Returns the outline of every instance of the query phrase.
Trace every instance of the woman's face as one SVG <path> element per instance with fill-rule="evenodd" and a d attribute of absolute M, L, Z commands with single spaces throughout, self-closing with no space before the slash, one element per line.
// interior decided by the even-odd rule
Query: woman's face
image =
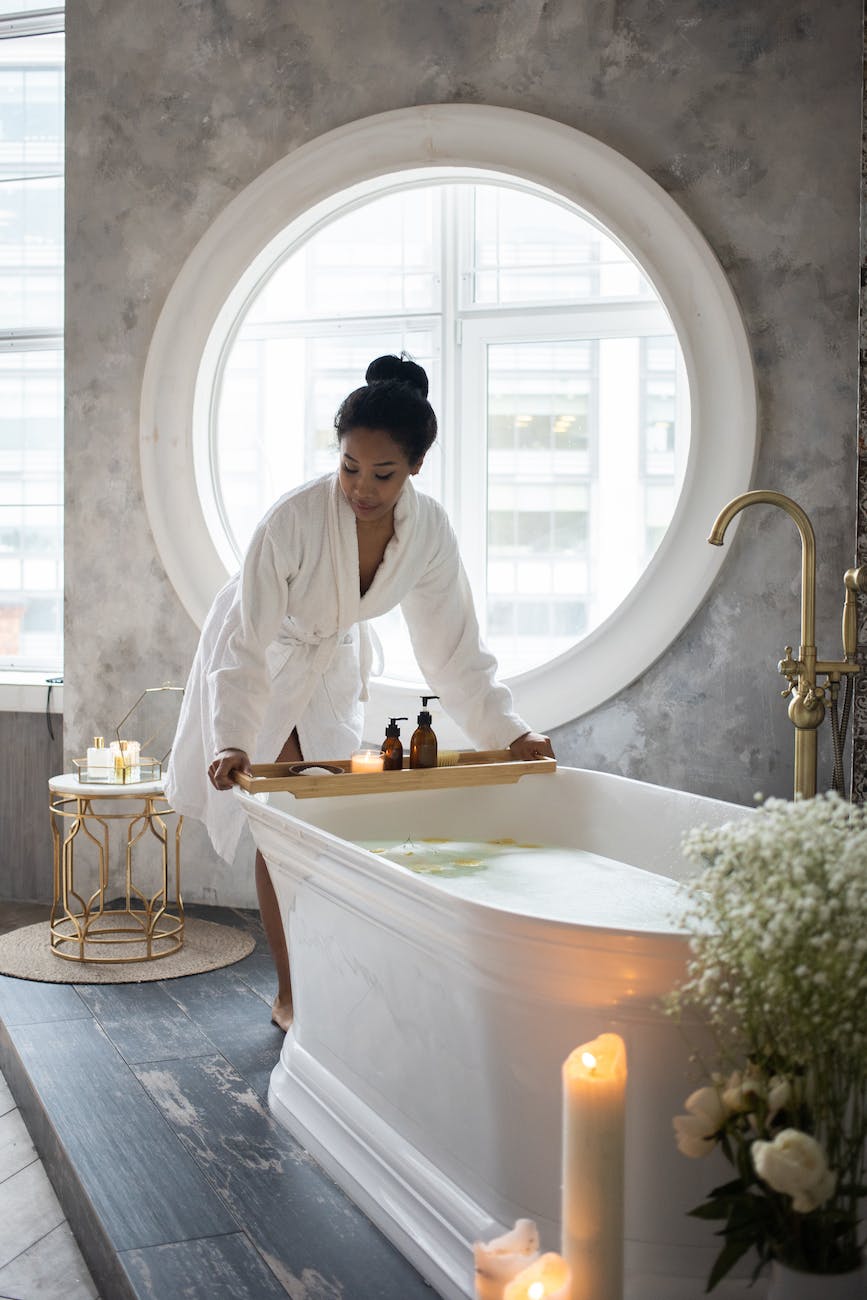
<path fill-rule="evenodd" d="M 411 466 L 403 450 L 388 433 L 378 429 L 356 428 L 345 433 L 340 440 L 339 482 L 342 490 L 357 519 L 363 522 L 379 522 L 389 517 L 408 477 L 419 472 L 423 459 Z"/>

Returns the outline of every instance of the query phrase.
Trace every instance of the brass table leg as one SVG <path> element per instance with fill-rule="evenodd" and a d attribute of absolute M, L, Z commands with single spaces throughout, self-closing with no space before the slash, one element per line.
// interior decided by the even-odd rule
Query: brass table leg
<path fill-rule="evenodd" d="M 184 916 L 180 885 L 180 840 L 183 818 L 174 813 L 162 795 L 136 794 L 128 789 L 121 795 L 114 792 L 96 795 L 52 793 L 49 806 L 53 844 L 54 895 L 50 915 L 51 948 L 61 959 L 86 963 L 116 964 L 157 960 L 180 950 L 184 937 Z M 107 907 L 110 863 L 110 820 L 126 820 L 125 866 L 122 908 Z M 149 830 L 159 843 L 159 883 L 153 895 L 146 894 L 135 881 L 135 849 Z M 98 865 L 97 888 L 85 899 L 75 882 L 75 842 L 82 834 L 96 846 Z M 174 838 L 174 900 L 169 895 L 169 835 L 165 817 L 177 816 Z M 136 798 L 141 801 L 140 809 L 129 808 L 119 812 L 96 812 L 93 801 L 122 805 Z M 124 945 L 129 955 L 104 955 L 106 945 Z M 96 834 L 90 825 L 95 822 L 100 829 Z"/>

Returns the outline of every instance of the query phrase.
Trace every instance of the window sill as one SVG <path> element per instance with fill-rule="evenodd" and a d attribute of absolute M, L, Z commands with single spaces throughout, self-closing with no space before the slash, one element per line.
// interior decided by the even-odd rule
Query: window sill
<path fill-rule="evenodd" d="M 28 712 L 41 713 L 45 711 L 49 683 L 46 676 L 60 675 L 0 670 L 0 712 Z M 53 685 L 51 692 L 50 711 L 53 714 L 63 714 L 63 685 Z"/>

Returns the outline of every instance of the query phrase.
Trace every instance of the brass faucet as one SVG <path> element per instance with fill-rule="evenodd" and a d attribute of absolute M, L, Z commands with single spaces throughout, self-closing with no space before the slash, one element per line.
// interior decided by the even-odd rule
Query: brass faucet
<path fill-rule="evenodd" d="M 778 670 L 790 683 L 781 693 L 784 698 L 792 696 L 787 712 L 795 727 L 794 797 L 810 798 L 816 794 L 817 732 L 824 718 L 826 689 L 835 702 L 842 676 L 857 674 L 862 666 L 855 660 L 857 645 L 857 593 L 867 591 L 867 565 L 847 570 L 844 576 L 845 596 L 842 631 L 843 661 L 818 661 L 815 640 L 815 601 L 816 567 L 815 535 L 808 516 L 798 504 L 778 491 L 755 490 L 738 495 L 722 509 L 714 522 L 707 541 L 721 547 L 728 524 L 742 509 L 755 504 L 776 505 L 790 515 L 799 530 L 802 546 L 801 587 L 801 642 L 796 659 L 792 657 L 792 646 L 785 646 L 785 657 L 778 663 Z M 827 678 L 826 688 L 816 683 L 819 676 Z"/>

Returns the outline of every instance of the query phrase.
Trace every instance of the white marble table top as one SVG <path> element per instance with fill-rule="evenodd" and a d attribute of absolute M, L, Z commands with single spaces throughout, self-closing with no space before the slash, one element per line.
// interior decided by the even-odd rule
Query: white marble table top
<path fill-rule="evenodd" d="M 124 783 L 126 784 L 82 782 L 75 773 L 54 776 L 49 779 L 48 785 L 50 793 L 59 795 L 107 798 L 141 798 L 164 795 L 162 781 L 145 781 Z"/>

